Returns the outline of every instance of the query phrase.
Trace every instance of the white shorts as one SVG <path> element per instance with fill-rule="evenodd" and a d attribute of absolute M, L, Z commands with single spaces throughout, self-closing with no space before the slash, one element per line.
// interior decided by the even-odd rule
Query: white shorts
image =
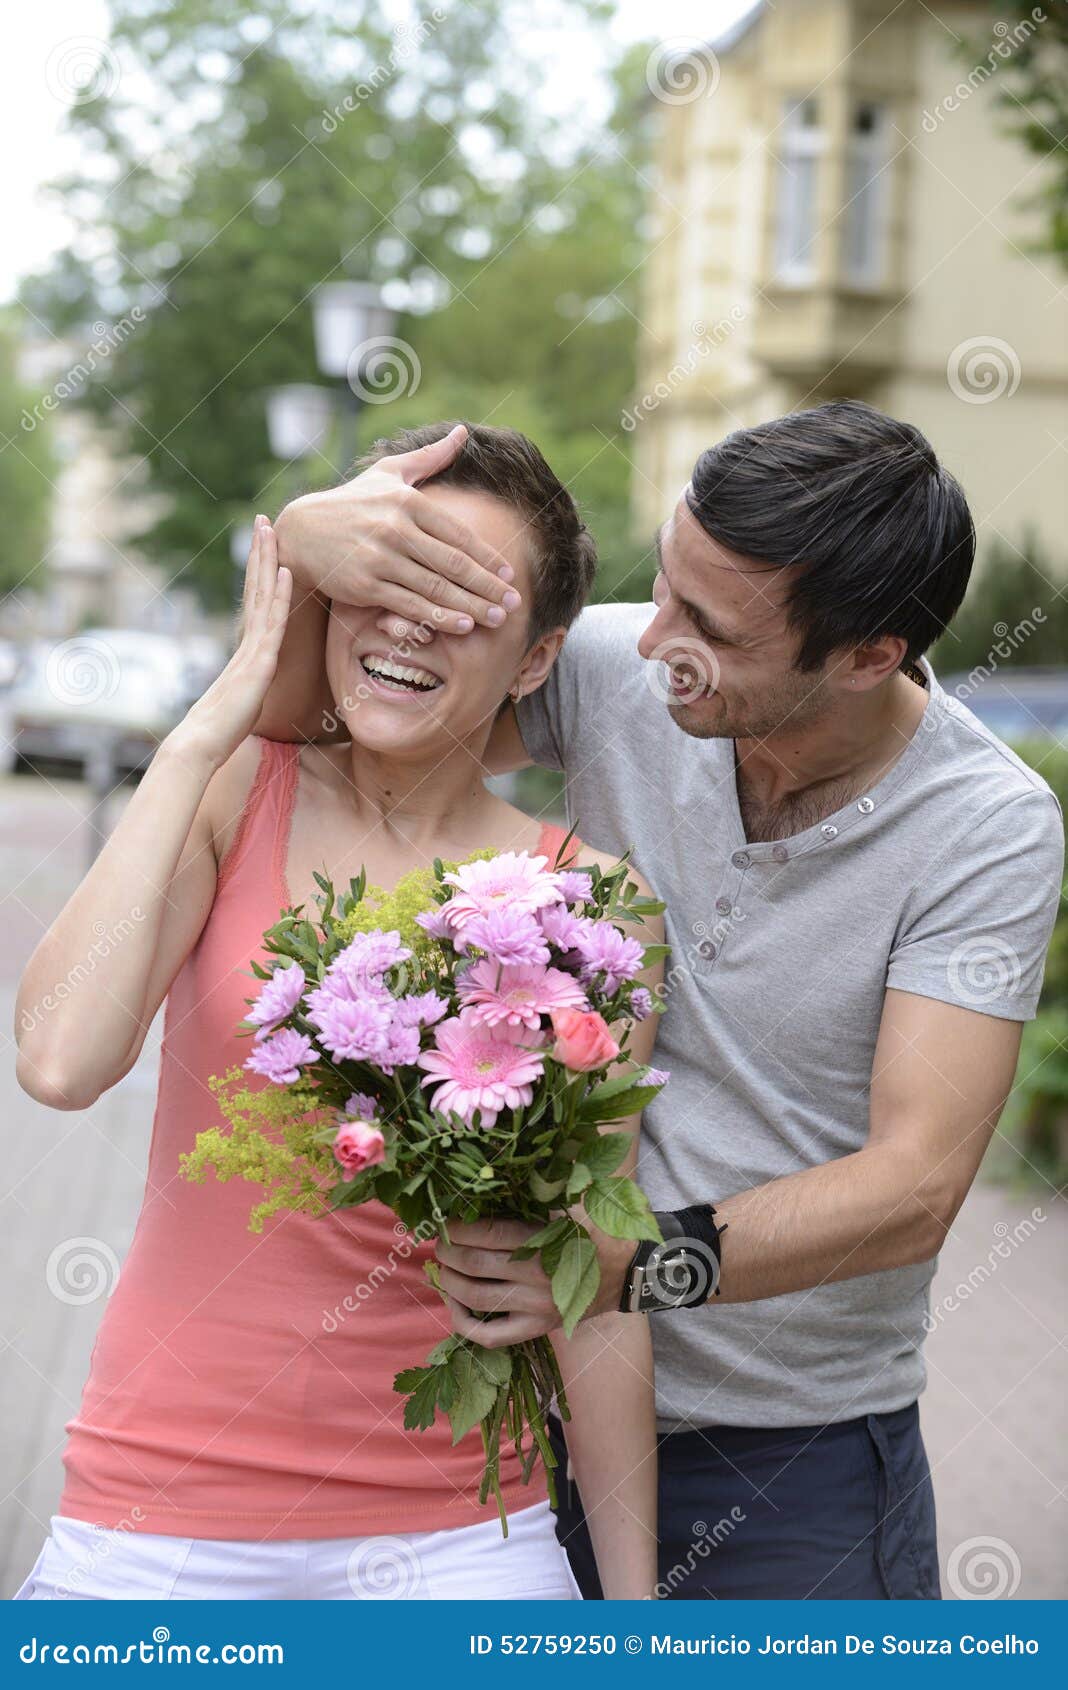
<path fill-rule="evenodd" d="M 557 1541 L 547 1501 L 508 1516 L 509 1536 L 504 1540 L 497 1519 L 440 1531 L 355 1538 L 245 1542 L 187 1538 L 108 1529 L 60 1516 L 52 1517 L 50 1536 L 15 1599 L 239 1599 L 243 1600 L 466 1599 L 581 1600 L 564 1552 Z"/>

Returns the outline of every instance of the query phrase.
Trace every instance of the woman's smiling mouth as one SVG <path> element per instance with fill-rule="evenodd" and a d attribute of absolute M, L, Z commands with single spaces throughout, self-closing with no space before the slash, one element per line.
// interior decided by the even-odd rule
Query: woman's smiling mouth
<path fill-rule="evenodd" d="M 406 695 L 411 696 L 428 695 L 442 686 L 443 682 L 440 677 L 420 667 L 402 664 L 385 655 L 367 654 L 359 659 L 362 668 L 377 690 L 393 695 Z"/>

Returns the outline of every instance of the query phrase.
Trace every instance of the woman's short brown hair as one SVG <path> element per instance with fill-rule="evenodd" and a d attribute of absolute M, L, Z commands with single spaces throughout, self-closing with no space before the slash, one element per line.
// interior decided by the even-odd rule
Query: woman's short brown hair
<path fill-rule="evenodd" d="M 450 465 L 429 480 L 436 483 L 485 492 L 517 510 L 525 519 L 531 547 L 533 601 L 530 610 L 528 634 L 530 645 L 556 627 L 569 627 L 586 603 L 596 571 L 596 546 L 592 535 L 582 520 L 574 500 L 529 437 L 511 429 L 464 423 L 469 438 Z M 454 422 L 439 422 L 401 431 L 387 439 L 378 440 L 356 464 L 357 471 L 367 468 L 385 457 L 403 454 L 439 441 L 458 425 Z"/>

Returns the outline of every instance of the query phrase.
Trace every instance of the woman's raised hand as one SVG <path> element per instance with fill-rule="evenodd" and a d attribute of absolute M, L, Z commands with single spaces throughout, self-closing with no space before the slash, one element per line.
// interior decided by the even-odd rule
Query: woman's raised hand
<path fill-rule="evenodd" d="M 256 518 L 245 578 L 242 627 L 238 646 L 224 669 L 169 737 L 171 748 L 206 759 L 219 768 L 253 730 L 276 669 L 292 595 L 292 575 L 287 568 L 278 566 L 276 538 L 269 520 L 261 515 Z"/>

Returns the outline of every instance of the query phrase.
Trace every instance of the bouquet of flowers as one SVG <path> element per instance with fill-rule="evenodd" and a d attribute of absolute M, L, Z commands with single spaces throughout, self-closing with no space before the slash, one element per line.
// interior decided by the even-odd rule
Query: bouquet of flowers
<path fill-rule="evenodd" d="M 574 1207 L 611 1237 L 660 1240 L 659 1229 L 642 1191 L 616 1171 L 630 1146 L 628 1134 L 602 1130 L 642 1110 L 668 1076 L 626 1060 L 630 1029 L 658 1007 L 636 976 L 667 947 L 644 945 L 621 928 L 663 908 L 638 894 L 623 859 L 608 872 L 556 866 L 528 853 L 481 853 L 466 861 L 409 873 L 389 896 L 357 877 L 339 898 L 328 878 L 318 875 L 317 915 L 291 908 L 263 935 L 268 961 L 251 963 L 261 986 L 243 1026 L 255 1040 L 244 1068 L 270 1082 L 254 1089 L 238 1068 L 211 1081 L 225 1124 L 201 1133 L 182 1167 L 187 1178 L 242 1177 L 269 1188 L 250 1216 L 253 1231 L 278 1210 L 322 1212 L 377 1200 L 420 1237 L 448 1236 L 448 1222 L 505 1217 L 532 1222 L 538 1229 L 522 1253 L 541 1259 L 568 1336 L 593 1301 L 600 1278 L 595 1245 Z M 540 1456 L 552 1494 L 553 1455 L 544 1428 L 551 1403 L 567 1419 L 567 1402 L 549 1338 L 492 1350 L 454 1334 L 395 1379 L 409 1429 L 428 1427 L 439 1410 L 448 1415 L 455 1443 L 479 1425 L 485 1454 L 480 1500 L 494 1493 L 506 1531 L 498 1476 L 502 1439 L 513 1440 L 527 1481 Z"/>

